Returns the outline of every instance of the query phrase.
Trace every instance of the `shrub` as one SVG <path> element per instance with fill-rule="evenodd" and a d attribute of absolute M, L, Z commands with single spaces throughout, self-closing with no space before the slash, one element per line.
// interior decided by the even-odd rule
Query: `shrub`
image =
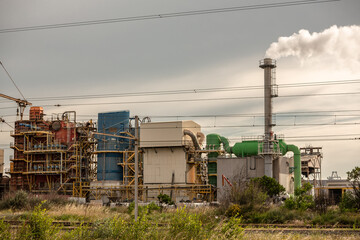
<path fill-rule="evenodd" d="M 116 216 L 108 220 L 103 223 L 98 223 L 93 226 L 93 231 L 89 239 L 125 239 L 123 240 L 132 239 L 157 239 L 155 230 L 157 226 L 153 227 L 149 222 L 146 215 L 141 215 L 137 221 L 131 219 L 130 221 L 126 221 L 120 217 Z"/>
<path fill-rule="evenodd" d="M 286 190 L 282 185 L 277 182 L 275 178 L 269 177 L 264 175 L 263 177 L 253 178 L 252 181 L 256 183 L 257 183 L 264 193 L 266 193 L 269 197 L 273 197 L 282 193 Z"/>
<path fill-rule="evenodd" d="M 242 210 L 240 206 L 241 205 L 236 204 L 232 204 L 226 211 L 225 214 L 228 218 L 229 217 L 241 216 Z"/>
<path fill-rule="evenodd" d="M 342 213 L 343 212 L 349 212 L 356 211 L 357 207 L 357 204 L 356 199 L 353 194 L 349 192 L 345 192 L 342 197 L 340 202 L 339 207 Z"/>
<path fill-rule="evenodd" d="M 221 232 L 225 238 L 226 239 L 239 239 L 243 237 L 244 231 L 244 230 L 240 225 L 242 221 L 241 218 L 232 217 L 224 224 L 223 225 L 221 229 Z"/>
<path fill-rule="evenodd" d="M 158 211 L 162 208 L 160 207 L 154 202 L 150 202 L 146 207 L 147 207 L 149 213 L 151 213 L 151 211 Z"/>
<path fill-rule="evenodd" d="M 70 202 L 64 197 L 59 195 L 53 194 L 47 195 L 43 195 L 39 197 L 28 193 L 22 190 L 21 190 L 14 193 L 6 195 L 2 201 L 0 201 L 0 210 L 4 209 L 21 210 L 31 210 L 35 208 L 37 206 L 41 204 L 42 208 L 44 208 L 48 209 L 52 206 L 54 205 L 59 206 L 57 205 L 63 206 L 68 203 Z"/>
<path fill-rule="evenodd" d="M 320 192 L 320 194 L 315 197 L 314 201 L 314 205 L 315 209 L 318 213 L 323 214 L 327 212 L 327 209 L 330 204 L 330 200 L 324 193 Z"/>
<path fill-rule="evenodd" d="M 29 204 L 28 194 L 24 191 L 20 190 L 21 191 L 18 191 L 14 194 L 10 194 L 6 196 L 5 197 L 1 202 L 0 207 L 0 209 L 4 209 L 21 210 L 29 207 L 28 203 Z"/>
<path fill-rule="evenodd" d="M 46 214 L 46 209 L 42 209 L 42 204 L 44 203 L 42 203 L 35 207 L 35 208 L 31 213 L 28 220 L 24 222 L 24 224 L 21 229 L 20 229 L 18 238 L 21 239 L 37 239 L 42 240 L 51 239 L 58 233 L 59 229 L 55 226 L 52 225 L 53 220 Z"/>
<path fill-rule="evenodd" d="M 314 202 L 313 198 L 309 193 L 309 192 L 312 188 L 312 185 L 309 183 L 305 183 L 301 188 L 297 188 L 295 191 L 295 197 L 291 197 L 285 200 L 285 207 L 288 209 L 295 209 L 304 210 L 315 207 L 314 206 Z"/>
<path fill-rule="evenodd" d="M 202 223 L 199 217 L 199 215 L 195 214 L 190 214 L 185 211 L 185 207 L 183 208 L 177 209 L 176 214 L 173 215 L 171 219 L 170 228 L 170 233 L 172 237 L 172 238 L 189 239 L 201 239 L 205 237 L 206 233 L 202 227 Z"/>
<path fill-rule="evenodd" d="M 160 203 L 166 203 L 164 204 L 174 205 L 174 203 L 171 199 L 170 196 L 169 196 L 166 194 L 159 194 L 157 197 Z"/>
<path fill-rule="evenodd" d="M 145 206 L 139 206 L 138 209 L 139 215 L 146 215 L 150 213 L 155 210 L 159 210 L 162 208 L 158 206 L 153 202 L 152 202 Z M 128 214 L 132 214 L 135 208 L 135 202 L 133 202 L 129 205 L 128 210 Z"/>
<path fill-rule="evenodd" d="M 89 228 L 89 226 L 83 223 L 80 226 L 71 231 L 67 232 L 64 233 L 61 237 L 61 239 L 66 240 L 80 240 L 95 239 L 90 235 L 92 234 Z"/>
<path fill-rule="evenodd" d="M 286 199 L 284 203 L 285 208 L 290 209 L 288 210 L 293 210 L 297 208 L 297 204 L 293 196 L 290 196 L 290 198 Z"/>
<path fill-rule="evenodd" d="M 347 178 L 351 183 L 353 188 L 353 192 L 352 194 L 355 200 L 355 208 L 359 210 L 360 208 L 360 167 L 355 167 L 355 168 L 348 172 L 347 173 L 348 177 Z"/>
<path fill-rule="evenodd" d="M 10 240 L 11 238 L 10 228 L 10 224 L 6 223 L 2 218 L 0 221 L 0 239 L 5 240 Z"/>

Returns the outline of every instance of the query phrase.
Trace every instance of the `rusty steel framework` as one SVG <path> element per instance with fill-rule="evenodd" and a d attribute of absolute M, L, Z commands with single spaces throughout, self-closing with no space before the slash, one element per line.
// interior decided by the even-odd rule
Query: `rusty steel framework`
<path fill-rule="evenodd" d="M 10 191 L 23 190 L 38 194 L 53 193 L 85 197 L 86 192 L 82 191 L 82 187 L 88 185 L 96 176 L 96 161 L 92 154 L 95 147 L 95 140 L 91 138 L 89 133 L 96 130 L 95 126 L 91 121 L 84 123 L 76 123 L 76 112 L 65 112 L 60 118 L 53 120 L 44 120 L 43 115 L 42 108 L 37 107 L 30 109 L 30 120 L 15 121 L 15 130 L 11 134 L 15 141 L 9 145 L 14 149 L 14 156 L 11 160 L 10 171 L 11 176 L 10 185 Z"/>
<path fill-rule="evenodd" d="M 302 175 L 309 181 L 312 181 L 315 188 L 322 187 L 320 186 L 321 182 L 321 167 L 323 155 L 322 152 L 322 147 L 318 147 L 306 146 L 308 147 L 300 148 L 301 160 Z"/>

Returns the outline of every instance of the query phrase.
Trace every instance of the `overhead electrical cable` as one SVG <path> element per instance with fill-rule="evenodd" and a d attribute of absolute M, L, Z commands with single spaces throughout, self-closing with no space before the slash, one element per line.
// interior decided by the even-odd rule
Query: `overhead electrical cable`
<path fill-rule="evenodd" d="M 26 101 L 26 99 L 22 93 L 19 88 L 16 84 L 15 82 L 5 67 L 1 61 L 0 60 L 0 64 L 5 71 L 7 75 L 10 79 L 22 97 L 24 101 L 25 99 Z"/>
<path fill-rule="evenodd" d="M 158 100 L 148 100 L 140 101 L 114 102 L 92 103 L 76 103 L 70 104 L 42 105 L 45 106 L 54 106 L 58 107 L 63 106 L 86 106 L 103 105 L 107 105 L 111 104 L 112 105 L 116 104 L 114 105 L 120 104 L 118 105 L 129 104 L 142 104 L 159 103 L 163 103 L 186 102 L 190 102 L 209 101 L 213 101 L 234 100 L 257 99 L 262 99 L 265 97 L 261 96 L 249 96 L 245 97 L 237 97 L 211 98 L 189 99 L 180 99 Z M 360 92 L 345 92 L 341 93 L 337 93 L 309 94 L 304 94 L 288 95 L 278 96 L 278 98 L 282 98 L 303 97 L 307 97 L 330 96 L 335 96 L 352 95 L 356 95 L 360 94 Z M 4 108 L 0 108 L 1 109 L 6 109 Z"/>
<path fill-rule="evenodd" d="M 243 97 L 238 97 L 210 98 L 188 99 L 179 99 L 157 100 L 151 100 L 119 102 L 106 102 L 98 103 L 100 102 L 94 103 L 79 103 L 57 104 L 46 104 L 41 106 L 45 107 L 49 107 L 53 106 L 57 107 L 68 106 L 84 106 L 107 105 L 112 105 L 135 104 L 142 104 L 159 103 L 163 103 L 186 102 L 191 102 L 208 101 L 212 101 L 235 100 L 258 99 L 264 99 L 264 96 L 247 96 Z M 286 95 L 278 96 L 278 98 L 284 98 L 303 97 L 307 97 L 330 96 L 334 96 L 355 95 L 359 95 L 360 92 L 341 92 L 339 93 L 324 93 L 308 94 L 304 94 Z M 0 109 L 9 109 L 13 107 L 1 107 Z"/>
<path fill-rule="evenodd" d="M 256 10 L 260 9 L 275 8 L 295 6 L 313 4 L 320 4 L 334 2 L 338 2 L 342 0 L 302 0 L 300 1 L 295 1 L 281 2 L 265 4 L 260 4 L 241 6 L 222 8 L 200 10 L 186 11 L 181 12 L 165 13 L 147 15 L 115 18 L 85 21 L 74 22 L 55 24 L 51 24 L 32 26 L 12 28 L 0 29 L 0 33 L 6 33 L 26 31 L 43 30 L 60 28 L 64 28 L 84 26 L 105 24 L 136 21 L 141 21 L 155 19 L 159 19 L 179 17 L 220 13 L 240 11 Z"/>
<path fill-rule="evenodd" d="M 206 88 L 192 89 L 170 90 L 157 91 L 135 92 L 119 93 L 87 95 L 78 95 L 42 97 L 32 98 L 28 100 L 35 101 L 63 100 L 64 101 L 76 99 L 81 99 L 104 98 L 127 97 L 142 96 L 166 95 L 181 94 L 196 94 L 213 92 L 238 91 L 264 89 L 264 85 L 259 85 L 255 86 L 237 86 L 217 88 Z M 351 80 L 323 81 L 319 82 L 313 82 L 309 83 L 307 82 L 288 84 L 281 84 L 277 86 L 280 88 L 307 87 L 327 85 L 350 84 L 360 84 L 360 79 L 353 79 Z M 8 102 L 7 100 L 1 102 Z"/>
<path fill-rule="evenodd" d="M 360 112 L 360 110 L 335 110 L 331 111 L 319 111 L 297 112 L 284 112 L 272 113 L 277 117 L 283 118 L 304 117 L 304 118 L 309 117 L 360 117 L 360 114 L 343 114 L 343 112 Z M 156 118 L 154 119 L 163 118 L 215 118 L 213 117 L 220 118 L 252 118 L 254 117 L 259 118 L 264 117 L 263 113 L 245 113 L 247 114 L 239 113 L 232 113 L 230 114 L 218 114 L 212 115 L 208 114 L 202 115 L 150 115 L 138 116 L 142 118 L 145 117 Z M 78 114 L 77 117 L 90 117 L 97 118 L 99 115 Z M 18 115 L 13 114 L 11 115 L 2 115 L 2 117 L 15 117 Z M 323 112 L 327 113 L 333 113 L 331 114 L 320 114 Z M 8 123 L 14 123 L 13 121 Z M 28 116 L 27 114 L 23 116 Z"/>

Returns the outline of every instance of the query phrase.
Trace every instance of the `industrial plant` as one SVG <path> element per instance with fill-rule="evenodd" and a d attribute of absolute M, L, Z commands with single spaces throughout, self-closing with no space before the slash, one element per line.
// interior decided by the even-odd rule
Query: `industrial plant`
<path fill-rule="evenodd" d="M 133 201 L 136 193 L 143 202 L 156 200 L 159 194 L 167 194 L 174 202 L 189 201 L 219 201 L 228 187 L 239 177 L 248 179 L 265 175 L 276 179 L 290 194 L 305 181 L 311 181 L 315 188 L 320 186 L 322 153 L 320 147 L 300 147 L 285 141 L 285 137 L 272 131 L 274 126 L 272 109 L 273 99 L 278 96 L 275 74 L 276 61 L 268 58 L 260 61 L 259 67 L 264 70 L 264 135 L 253 137 L 241 137 L 242 141 L 231 144 L 228 138 L 216 133 L 204 135 L 201 125 L 191 120 L 162 122 L 153 122 L 148 117 L 141 119 L 132 116 L 129 111 L 119 111 L 99 113 L 96 121 L 90 120 L 83 122 L 77 121 L 76 111 L 68 111 L 50 116 L 46 115 L 42 107 L 32 106 L 29 111 L 29 119 L 23 119 L 24 108 L 31 103 L 3 95 L 0 95 L 19 103 L 21 119 L 15 122 L 14 131 L 10 132 L 14 140 L 10 146 L 15 153 L 10 158 L 10 169 L 4 171 L 11 176 L 7 183 L 2 184 L 2 192 L 24 190 L 34 194 L 61 194 L 88 201 L 96 200 L 104 203 L 128 201 Z M 1 160 L 3 164 L 3 151 L 0 151 Z"/>

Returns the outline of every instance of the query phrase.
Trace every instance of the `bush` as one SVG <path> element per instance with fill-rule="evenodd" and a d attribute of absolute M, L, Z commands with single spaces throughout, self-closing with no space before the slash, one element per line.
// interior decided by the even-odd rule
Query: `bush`
<path fill-rule="evenodd" d="M 190 214 L 185 211 L 185 207 L 183 208 L 177 209 L 177 213 L 172 216 L 170 226 L 170 233 L 172 237 L 172 238 L 189 239 L 201 239 L 205 238 L 206 232 L 205 233 L 203 226 L 202 228 L 202 223 L 199 217 L 199 215 L 195 214 Z"/>
<path fill-rule="evenodd" d="M 40 196 L 40 197 L 29 194 L 25 191 L 21 190 L 11 194 L 7 194 L 1 202 L 0 200 L 0 210 L 6 209 L 19 210 L 31 210 L 35 208 L 37 206 L 41 204 L 42 208 L 46 208 L 48 209 L 52 206 L 59 206 L 57 205 L 63 206 L 68 203 L 70 202 L 65 197 L 58 195 L 55 194 L 45 195 Z"/>
<path fill-rule="evenodd" d="M 225 238 L 226 239 L 240 239 L 243 237 L 244 231 L 244 230 L 240 225 L 242 221 L 241 218 L 232 217 L 224 224 L 223 224 L 221 228 L 221 232 Z"/>
<path fill-rule="evenodd" d="M 141 215 L 145 215 L 149 214 L 153 211 L 156 211 L 161 209 L 161 207 L 160 207 L 153 202 L 152 202 L 145 206 L 139 206 L 138 209 L 139 216 Z M 128 214 L 132 214 L 135 208 L 135 202 L 133 202 L 129 205 L 128 210 Z"/>
<path fill-rule="evenodd" d="M 160 203 L 164 203 L 170 205 L 174 205 L 174 203 L 171 199 L 170 196 L 169 196 L 166 194 L 159 194 L 157 197 Z"/>
<path fill-rule="evenodd" d="M 345 225 L 355 227 L 359 227 L 360 225 L 360 216 L 357 214 L 348 212 L 346 213 L 340 213 L 337 211 L 328 211 L 327 213 L 318 215 L 314 217 L 311 221 L 312 224 L 319 225 Z"/>
<path fill-rule="evenodd" d="M 4 223 L 4 219 L 1 219 L 0 222 L 0 239 L 5 240 L 10 240 L 11 238 L 10 228 L 10 224 L 6 223 L 5 221 Z"/>
<path fill-rule="evenodd" d="M 132 239 L 157 239 L 157 230 L 156 232 L 157 225 L 151 225 L 147 219 L 146 215 L 143 215 L 138 218 L 138 222 L 133 219 L 129 220 L 131 221 L 126 221 L 120 217 L 116 216 L 112 218 L 105 221 L 104 223 L 100 222 L 93 225 L 93 230 L 91 234 L 86 236 L 89 239 L 125 239 L 123 240 Z"/>
<path fill-rule="evenodd" d="M 350 181 L 352 185 L 353 189 L 352 188 L 353 193 L 352 193 L 354 198 L 356 202 L 356 209 L 360 210 L 360 167 L 355 167 L 355 168 L 348 172 L 347 171 L 348 178 L 347 176 L 348 181 Z"/>
<path fill-rule="evenodd" d="M 251 180 L 255 183 L 257 183 L 264 193 L 266 193 L 269 197 L 273 197 L 282 193 L 286 190 L 282 185 L 277 182 L 275 178 L 269 177 L 264 175 L 263 177 L 254 178 Z"/>
<path fill-rule="evenodd" d="M 61 237 L 61 239 L 66 240 L 86 240 L 95 239 L 91 236 L 92 234 L 92 233 L 89 228 L 89 226 L 83 223 L 80 226 L 69 232 L 65 232 Z"/>
<path fill-rule="evenodd" d="M 340 202 L 339 207 L 342 213 L 343 212 L 352 212 L 356 211 L 357 207 L 357 203 L 356 199 L 353 194 L 349 192 L 345 192 L 342 197 Z"/>
<path fill-rule="evenodd" d="M 321 214 L 325 214 L 327 211 L 328 206 L 330 206 L 330 200 L 324 193 L 320 192 L 320 194 L 315 197 L 314 202 L 314 206 L 316 211 Z"/>
<path fill-rule="evenodd" d="M 1 201 L 0 205 L 0 209 L 3 210 L 4 209 L 21 210 L 29 207 L 29 203 L 28 194 L 24 191 L 20 190 L 14 194 L 8 195 Z"/>
<path fill-rule="evenodd" d="M 284 201 L 284 207 L 290 210 L 293 210 L 297 208 L 297 204 L 295 198 L 293 196 L 289 196 L 291 197 L 287 199 Z"/>
<path fill-rule="evenodd" d="M 55 226 L 52 225 L 53 220 L 49 217 L 48 217 L 46 213 L 46 209 L 42 209 L 42 204 L 44 203 L 42 203 L 35 207 L 35 208 L 31 213 L 28 220 L 24 222 L 24 224 L 20 230 L 18 236 L 19 239 L 37 239 L 41 240 L 52 239 L 58 233 L 59 229 Z"/>
<path fill-rule="evenodd" d="M 242 210 L 240 206 L 241 205 L 236 204 L 232 204 L 226 211 L 225 214 L 227 217 L 232 217 L 241 216 Z"/>
<path fill-rule="evenodd" d="M 314 208 L 315 204 L 314 203 L 313 197 L 308 192 L 312 189 L 312 185 L 309 183 L 305 183 L 301 188 L 297 188 L 295 191 L 295 197 L 291 197 L 285 200 L 285 207 L 290 210 L 294 209 L 305 210 L 310 208 Z"/>

